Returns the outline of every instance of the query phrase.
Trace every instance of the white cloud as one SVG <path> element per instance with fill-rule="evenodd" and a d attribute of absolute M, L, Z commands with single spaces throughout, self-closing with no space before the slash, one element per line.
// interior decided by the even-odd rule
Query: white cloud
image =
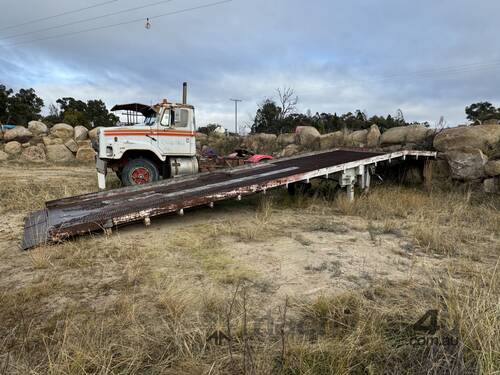
<path fill-rule="evenodd" d="M 68 37 L 9 47 L 0 40 L 0 82 L 15 88 L 33 86 L 48 104 L 63 96 L 70 96 L 81 99 L 101 98 L 109 105 L 134 101 L 149 103 L 163 99 L 179 100 L 182 81 L 190 83 L 190 100 L 197 108 L 198 126 L 217 121 L 230 129 L 234 128 L 232 96 L 244 99 L 240 106 L 241 123 L 249 122 L 262 99 L 275 95 L 276 87 L 292 86 L 300 97 L 299 110 L 341 113 L 358 109 L 365 110 L 371 115 L 393 113 L 400 107 L 410 121 L 435 121 L 443 114 L 451 124 L 464 122 L 464 106 L 479 100 L 489 100 L 499 105 L 500 64 L 489 68 L 458 69 L 432 73 L 435 68 L 500 60 L 500 50 L 496 48 L 500 27 L 497 22 L 483 22 L 500 10 L 497 0 L 485 0 L 479 4 L 463 0 L 404 2 L 393 0 L 381 2 L 362 0 L 341 3 L 322 0 L 307 2 L 296 0 L 237 0 L 222 6 L 153 20 L 153 28 L 146 30 L 142 22 Z M 0 25 L 7 25 L 88 5 L 85 0 L 77 0 L 63 4 L 55 0 L 32 3 L 28 11 L 23 1 L 7 3 L 0 15 Z M 40 37 L 81 30 L 87 27 L 102 26 L 137 17 L 148 17 L 163 12 L 206 3 L 202 0 L 175 1 L 169 4 L 90 23 L 44 33 Z M 134 0 L 120 0 L 106 8 L 22 28 L 18 31 L 27 31 L 138 5 Z M 0 31 L 0 37 L 17 31 Z"/>

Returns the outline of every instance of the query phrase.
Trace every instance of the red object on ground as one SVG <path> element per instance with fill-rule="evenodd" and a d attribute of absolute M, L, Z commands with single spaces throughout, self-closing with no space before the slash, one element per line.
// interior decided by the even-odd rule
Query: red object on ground
<path fill-rule="evenodd" d="M 251 156 L 245 161 L 248 163 L 258 163 L 265 160 L 272 160 L 273 158 L 272 156 L 263 154 L 256 154 Z"/>

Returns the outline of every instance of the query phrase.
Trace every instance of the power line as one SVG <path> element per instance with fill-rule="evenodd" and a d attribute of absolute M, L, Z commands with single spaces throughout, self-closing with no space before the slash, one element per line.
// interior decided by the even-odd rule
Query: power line
<path fill-rule="evenodd" d="M 370 80 L 362 80 L 357 82 L 364 83 L 372 82 L 375 80 L 389 81 L 400 78 L 426 78 L 431 77 L 436 74 L 444 74 L 442 75 L 465 73 L 477 71 L 481 71 L 500 67 L 500 60 L 494 60 L 489 62 L 479 62 L 467 64 L 435 68 L 426 69 L 403 73 L 399 73 L 383 76 L 374 77 Z M 22 36 L 29 35 L 73 25 L 84 23 L 116 15 L 130 12 L 174 1 L 175 0 L 163 0 L 157 2 L 113 12 L 98 16 L 76 21 L 23 33 L 11 35 L 0 39 L 0 41 Z M 144 17 L 131 20 L 87 29 L 24 41 L 21 41 L 6 45 L 6 47 L 31 43 L 38 41 L 48 40 L 68 36 L 129 24 L 144 20 Z M 71 14 L 102 6 L 119 1 L 120 0 L 110 0 L 98 4 L 34 20 L 20 24 L 7 27 L 0 29 L 0 31 L 50 19 L 65 15 Z M 148 20 L 192 11 L 215 6 L 234 1 L 235 0 L 223 0 L 215 2 L 149 17 Z"/>
<path fill-rule="evenodd" d="M 52 26 L 36 30 L 17 34 L 10 35 L 2 38 L 0 40 L 6 40 L 26 35 L 37 34 L 41 32 L 57 29 L 78 24 L 90 22 L 96 20 L 105 18 L 116 15 L 130 12 L 150 7 L 167 3 L 174 1 L 175 0 L 164 0 L 141 6 L 126 9 L 97 16 L 76 21 L 70 22 L 64 24 Z"/>
<path fill-rule="evenodd" d="M 362 82 L 369 83 L 376 81 L 386 82 L 391 81 L 400 80 L 425 79 L 429 78 L 433 79 L 438 78 L 446 78 L 446 76 L 468 73 L 480 72 L 483 71 L 500 68 L 500 60 L 499 62 L 481 63 L 476 65 L 462 66 L 451 66 L 421 71 L 416 71 L 385 76 L 374 77 L 370 80 L 362 80 Z"/>
<path fill-rule="evenodd" d="M 500 68 L 500 62 L 490 61 L 492 62 L 475 63 L 464 65 L 451 66 L 417 71 L 409 71 L 409 72 L 392 75 L 383 76 L 383 75 L 370 77 L 365 79 L 358 79 L 354 78 L 350 81 L 346 82 L 345 80 L 339 84 L 331 83 L 330 88 L 338 90 L 351 89 L 357 85 L 369 85 L 385 83 L 386 82 L 400 82 L 409 83 L 418 80 L 428 79 L 437 81 L 444 79 L 450 79 L 449 75 L 471 73 L 485 71 Z M 300 91 L 308 95 L 314 92 L 312 91 Z M 435 75 L 439 73 L 439 77 Z"/>
<path fill-rule="evenodd" d="M 479 62 L 467 64 L 441 67 L 419 70 L 403 73 L 399 73 L 378 77 L 384 79 L 389 79 L 408 76 L 408 75 L 419 76 L 423 76 L 423 77 L 435 74 L 459 73 L 464 72 L 479 71 L 479 70 L 495 68 L 500 66 L 500 60 L 492 60 L 485 62 Z"/>
<path fill-rule="evenodd" d="M 335 85 L 336 88 L 351 88 L 355 84 L 375 84 L 387 82 L 411 82 L 416 80 L 429 79 L 434 80 L 447 79 L 451 76 L 458 74 L 462 74 L 480 72 L 500 68 L 500 60 L 492 60 L 489 62 L 479 62 L 462 65 L 448 66 L 439 67 L 419 70 L 398 73 L 390 75 L 377 75 L 361 79 L 354 79 L 350 82 L 339 85 Z"/>
<path fill-rule="evenodd" d="M 104 2 L 82 8 L 53 15 L 44 17 L 42 18 L 36 19 L 22 23 L 1 28 L 0 27 L 0 31 L 2 31 L 23 26 L 43 21 L 55 18 L 66 15 L 78 13 L 87 10 L 103 6 L 112 3 L 119 1 L 120 0 L 109 0 Z"/>
<path fill-rule="evenodd" d="M 100 30 L 134 23 L 141 21 L 144 21 L 144 17 L 131 20 L 108 25 L 101 26 L 77 31 L 73 32 L 54 35 L 52 36 L 23 41 L 18 42 L 6 45 L 5 47 L 9 47 L 23 44 L 27 44 L 39 41 L 49 40 L 64 37 L 76 35 L 88 32 Z M 219 1 L 197 6 L 183 9 L 166 13 L 160 14 L 155 16 L 149 17 L 150 20 L 168 16 L 180 14 L 185 13 L 192 11 L 216 6 L 235 1 L 236 0 L 223 0 Z"/>

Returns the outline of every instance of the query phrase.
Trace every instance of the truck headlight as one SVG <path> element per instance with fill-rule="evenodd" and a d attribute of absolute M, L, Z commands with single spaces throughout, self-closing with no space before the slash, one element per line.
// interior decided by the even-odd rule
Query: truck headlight
<path fill-rule="evenodd" d="M 106 149 L 106 156 L 111 157 L 113 156 L 113 150 L 112 146 L 107 146 Z"/>

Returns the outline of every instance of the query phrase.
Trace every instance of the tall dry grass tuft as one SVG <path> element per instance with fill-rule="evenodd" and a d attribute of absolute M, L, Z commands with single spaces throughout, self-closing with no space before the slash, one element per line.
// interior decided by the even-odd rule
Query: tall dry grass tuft
<path fill-rule="evenodd" d="M 62 183 L 54 181 L 48 181 L 45 183 L 33 182 L 26 184 L 15 182 L 11 184 L 3 184 L 0 188 L 0 194 L 2 197 L 2 212 L 17 210 L 33 210 L 42 207 L 46 201 L 82 194 L 88 192 L 96 191 L 94 181 L 88 181 L 68 182 Z"/>
<path fill-rule="evenodd" d="M 53 253 L 50 251 L 52 250 L 50 246 L 44 245 L 32 250 L 29 254 L 29 257 L 31 261 L 32 265 L 34 269 L 46 269 L 54 266 L 51 260 L 53 257 Z"/>
<path fill-rule="evenodd" d="M 272 195 L 264 195 L 259 197 L 258 201 L 254 203 L 255 211 L 255 215 L 244 221 L 239 220 L 235 221 L 230 221 L 218 228 L 218 235 L 228 235 L 233 237 L 242 242 L 253 242 L 264 241 L 270 237 L 274 236 L 276 232 L 276 226 L 273 222 L 273 212 L 275 204 L 274 199 Z"/>
<path fill-rule="evenodd" d="M 151 292 L 147 293 L 148 289 L 130 290 L 98 309 L 81 303 L 71 309 L 67 308 L 55 314 L 50 313 L 43 299 L 63 290 L 69 291 L 69 285 L 43 284 L 35 289 L 31 288 L 2 297 L 2 303 L 9 304 L 0 310 L 2 340 L 0 340 L 0 369 L 9 374 L 126 374 L 159 373 L 174 366 L 189 373 L 205 372 L 209 366 L 202 360 L 206 355 L 206 337 L 210 333 L 208 325 L 198 314 L 202 296 L 199 290 L 193 290 L 184 283 L 174 280 L 151 285 Z"/>
<path fill-rule="evenodd" d="M 473 199 L 470 192 L 450 191 L 451 192 L 435 191 L 429 193 L 413 188 L 398 186 L 378 186 L 368 194 L 362 194 L 355 201 L 350 202 L 345 195 L 339 195 L 336 200 L 328 203 L 333 211 L 345 215 L 354 215 L 363 217 L 370 220 L 381 221 L 391 227 L 387 230 L 398 232 L 402 229 L 408 229 L 416 242 L 426 252 L 444 255 L 455 255 L 469 251 L 475 251 L 476 244 L 484 243 L 495 233 L 500 233 L 499 203 L 495 198 L 481 195 Z M 394 223 L 399 222 L 399 229 Z"/>
<path fill-rule="evenodd" d="M 230 236 L 235 235 L 235 225 L 230 221 L 223 220 L 216 222 L 202 225 L 195 231 L 191 231 L 184 229 L 176 231 L 164 245 L 167 249 L 190 255 L 196 260 L 209 277 L 217 281 L 227 284 L 236 284 L 243 280 L 253 280 L 258 278 L 259 274 L 249 266 L 241 263 L 232 258 L 225 248 L 222 240 L 224 236 Z M 241 231 L 240 236 L 244 236 L 249 233 Z M 189 237 L 189 241 L 184 240 Z"/>
<path fill-rule="evenodd" d="M 12 179 L 8 184 L 5 183 L 0 185 L 0 195 L 2 198 L 2 204 L 0 207 L 0 212 L 34 210 L 44 206 L 44 202 L 57 199 L 98 191 L 98 188 L 94 170 L 91 168 L 86 169 L 79 166 L 70 164 L 66 166 L 59 165 L 48 171 L 44 168 L 22 165 L 22 171 L 19 178 Z M 110 189 L 120 187 L 119 181 L 114 174 L 108 174 L 107 185 Z"/>
<path fill-rule="evenodd" d="M 498 373 L 500 366 L 500 283 L 499 268 L 500 257 L 493 268 L 486 271 L 482 268 L 474 267 L 470 280 L 458 280 L 453 275 L 454 269 L 449 270 L 450 275 L 445 284 L 439 288 L 447 314 L 447 318 L 445 322 L 447 329 L 452 332 L 456 331 L 464 348 L 464 360 L 469 367 L 476 368 L 479 374 L 493 374 Z"/>
<path fill-rule="evenodd" d="M 291 336 L 284 363 L 276 369 L 278 374 L 340 374 L 353 373 L 357 374 L 402 373 L 416 368 L 415 360 L 423 357 L 421 351 L 410 346 L 410 337 L 406 330 L 414 318 L 396 305 L 389 311 L 380 303 L 366 300 L 360 293 L 346 293 L 336 296 L 321 296 L 309 303 L 299 304 L 299 327 L 304 328 L 307 333 L 304 337 L 296 334 Z"/>
<path fill-rule="evenodd" d="M 412 285 L 379 285 L 361 295 L 354 293 L 328 297 L 323 296 L 308 303 L 302 302 L 302 307 L 298 309 L 301 331 L 293 330 L 289 335 L 286 358 L 275 368 L 275 372 L 281 374 L 382 374 L 493 374 L 498 371 L 500 362 L 499 299 L 498 282 L 495 271 L 488 275 L 487 285 L 462 285 L 450 276 L 447 280 L 446 287 L 433 289 L 431 296 L 425 289 L 418 290 Z M 419 333 L 412 326 L 426 310 L 435 308 L 439 310 L 438 330 L 436 334 Z M 407 298 L 414 298 L 415 304 L 409 306 Z"/>
<path fill-rule="evenodd" d="M 52 334 L 46 342 L 47 364 L 47 374 L 118 374 L 122 373 L 131 374 L 138 374 L 146 372 L 158 373 L 179 363 L 190 363 L 195 369 L 202 353 L 206 333 L 195 327 L 176 321 L 155 319 L 153 325 L 145 320 L 146 316 L 142 312 L 128 317 L 123 315 L 106 317 L 98 317 L 87 319 L 83 321 L 70 319 L 66 320 L 63 326 Z M 51 340 L 55 341 L 57 345 L 51 345 Z"/>
<path fill-rule="evenodd" d="M 457 255 L 459 252 L 458 248 L 462 244 L 459 238 L 457 238 L 454 230 L 450 230 L 446 228 L 441 227 L 434 222 L 421 221 L 412 225 L 411 231 L 416 242 L 425 252 L 446 255 Z"/>

